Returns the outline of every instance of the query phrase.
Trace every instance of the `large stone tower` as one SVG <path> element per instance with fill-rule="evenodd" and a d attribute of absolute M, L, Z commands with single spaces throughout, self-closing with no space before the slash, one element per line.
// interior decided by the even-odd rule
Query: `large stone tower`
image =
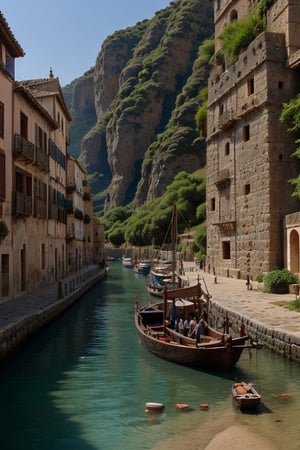
<path fill-rule="evenodd" d="M 291 157 L 295 149 L 294 138 L 287 131 L 287 127 L 279 121 L 283 103 L 288 101 L 300 92 L 300 0 L 275 0 L 267 12 L 267 31 L 260 33 L 240 55 L 237 62 L 229 67 L 225 59 L 211 70 L 209 81 L 207 147 L 207 264 L 220 275 L 244 278 L 284 266 L 284 219 L 286 214 L 299 210 L 299 203 L 292 195 L 292 187 L 289 180 L 299 174 L 299 161 Z M 217 53 L 221 46 L 218 37 L 226 25 L 235 20 L 243 20 L 258 2 L 257 0 L 214 0 L 215 26 L 215 44 Z"/>

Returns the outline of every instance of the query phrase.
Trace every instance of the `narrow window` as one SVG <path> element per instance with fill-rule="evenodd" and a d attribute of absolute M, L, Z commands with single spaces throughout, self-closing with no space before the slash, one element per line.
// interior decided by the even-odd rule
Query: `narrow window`
<path fill-rule="evenodd" d="M 2 281 L 1 286 L 2 284 L 1 291 L 1 296 L 4 297 L 9 295 L 9 255 L 7 254 L 3 254 L 1 257 L 1 279 Z"/>
<path fill-rule="evenodd" d="M 41 269 L 44 270 L 45 270 L 45 245 L 43 242 L 41 245 Z"/>
<path fill-rule="evenodd" d="M 23 193 L 23 181 L 22 174 L 20 172 L 16 172 L 16 191 L 22 193 Z"/>
<path fill-rule="evenodd" d="M 231 23 L 235 21 L 237 21 L 238 17 L 237 11 L 236 10 L 232 10 L 230 13 L 230 21 Z"/>
<path fill-rule="evenodd" d="M 230 144 L 228 141 L 225 145 L 225 154 L 227 157 L 230 153 Z"/>
<path fill-rule="evenodd" d="M 0 199 L 5 199 L 6 194 L 5 185 L 5 172 L 6 174 L 5 165 L 5 154 L 1 153 L 0 154 Z"/>
<path fill-rule="evenodd" d="M 223 255 L 223 259 L 230 259 L 231 257 L 230 245 L 230 241 L 223 241 L 222 244 Z"/>
<path fill-rule="evenodd" d="M 215 198 L 212 198 L 211 201 L 211 211 L 215 211 Z"/>
<path fill-rule="evenodd" d="M 23 138 L 27 140 L 28 138 L 28 120 L 27 116 L 23 113 L 21 111 L 20 118 L 20 133 Z"/>
<path fill-rule="evenodd" d="M 279 89 L 283 89 L 283 82 L 281 81 L 278 82 L 278 87 Z"/>
<path fill-rule="evenodd" d="M 250 127 L 251 126 L 247 125 L 243 127 L 243 141 L 248 141 L 250 138 Z"/>
<path fill-rule="evenodd" d="M 250 78 L 252 79 L 248 80 L 247 87 L 248 85 L 248 96 L 252 95 L 254 92 L 254 78 Z"/>
<path fill-rule="evenodd" d="M 1 101 L 0 104 L 0 138 L 4 138 L 4 105 Z"/>
<path fill-rule="evenodd" d="M 250 184 L 246 184 L 244 188 L 244 191 L 245 195 L 251 194 L 250 193 Z"/>
<path fill-rule="evenodd" d="M 223 115 L 224 111 L 224 104 L 220 104 L 219 109 L 219 115 Z"/>

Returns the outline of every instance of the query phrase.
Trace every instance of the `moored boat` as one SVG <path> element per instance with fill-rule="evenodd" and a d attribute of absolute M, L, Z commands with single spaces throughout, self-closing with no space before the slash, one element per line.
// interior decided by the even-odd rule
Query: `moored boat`
<path fill-rule="evenodd" d="M 122 259 L 122 265 L 127 268 L 133 268 L 133 265 L 132 258 L 128 256 L 124 256 L 123 254 Z"/>
<path fill-rule="evenodd" d="M 237 406 L 242 410 L 252 410 L 257 409 L 260 403 L 261 399 L 261 395 L 257 391 L 252 383 L 241 382 L 237 382 L 232 385 L 232 397 Z"/>
<path fill-rule="evenodd" d="M 207 370 L 227 371 L 233 368 L 239 360 L 244 348 L 248 347 L 245 342 L 250 338 L 247 336 L 232 338 L 208 326 L 205 331 L 201 336 L 199 344 L 195 339 L 184 335 L 177 331 L 167 324 L 167 312 L 169 303 L 177 315 L 176 308 L 176 302 L 181 299 L 189 304 L 186 306 L 182 306 L 183 310 L 187 307 L 197 309 L 199 315 L 201 315 L 201 311 L 207 303 L 209 299 L 208 295 L 204 293 L 199 283 L 196 286 L 168 291 L 164 289 L 163 303 L 155 305 L 148 305 L 144 308 L 138 308 L 135 313 L 135 323 L 138 335 L 144 347 L 153 354 L 171 362 Z"/>
<path fill-rule="evenodd" d="M 134 266 L 134 271 L 137 273 L 144 275 L 148 275 L 150 271 L 151 267 L 151 260 L 140 260 L 142 261 L 138 261 Z"/>

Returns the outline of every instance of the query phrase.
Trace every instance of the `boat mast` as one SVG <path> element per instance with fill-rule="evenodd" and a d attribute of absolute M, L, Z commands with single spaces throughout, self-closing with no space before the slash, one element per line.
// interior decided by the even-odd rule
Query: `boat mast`
<path fill-rule="evenodd" d="M 172 278 L 173 288 L 175 288 L 175 282 L 176 262 L 176 255 L 177 235 L 177 208 L 175 203 L 174 202 L 173 209 L 172 224 L 171 235 L 172 255 Z"/>

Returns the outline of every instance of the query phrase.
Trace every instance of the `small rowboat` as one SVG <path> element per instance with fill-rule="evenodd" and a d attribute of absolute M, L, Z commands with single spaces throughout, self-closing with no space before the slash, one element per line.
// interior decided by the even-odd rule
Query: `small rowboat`
<path fill-rule="evenodd" d="M 176 405 L 176 409 L 180 410 L 185 411 L 189 410 L 190 408 L 188 404 L 177 403 Z"/>
<path fill-rule="evenodd" d="M 258 408 L 259 404 L 260 404 L 261 398 L 260 394 L 257 392 L 252 383 L 239 382 L 232 385 L 232 395 L 233 399 L 237 405 L 241 410 L 252 410 Z"/>
<path fill-rule="evenodd" d="M 145 408 L 145 412 L 150 413 L 161 413 L 164 409 L 165 408 L 164 404 L 155 402 L 146 402 L 145 404 L 146 410 Z"/>
<path fill-rule="evenodd" d="M 209 405 L 206 403 L 201 403 L 200 405 L 199 403 L 199 408 L 202 410 L 208 410 L 209 409 Z"/>

